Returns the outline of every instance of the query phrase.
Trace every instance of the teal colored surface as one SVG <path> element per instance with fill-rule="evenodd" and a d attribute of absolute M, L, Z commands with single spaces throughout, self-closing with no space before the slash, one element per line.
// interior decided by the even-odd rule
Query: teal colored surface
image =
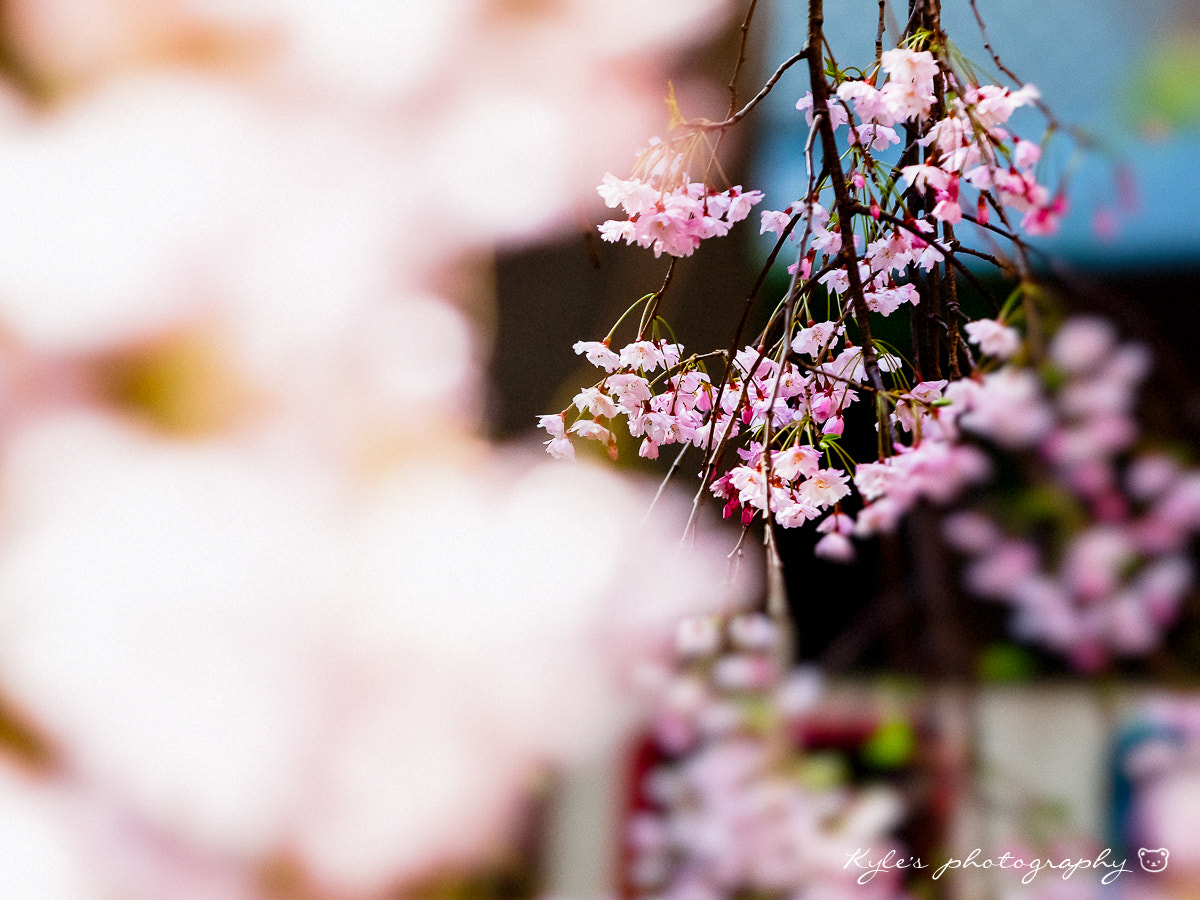
<path fill-rule="evenodd" d="M 1067 135 L 1056 136 L 1048 146 L 1038 177 L 1049 186 L 1066 177 L 1071 212 L 1056 236 L 1033 241 L 1054 255 L 1078 262 L 1127 268 L 1148 263 L 1200 263 L 1200 101 L 1200 80 L 1179 60 L 1200 62 L 1200 3 L 1190 0 L 1096 0 L 1084 5 L 1072 0 L 977 0 L 991 42 L 1004 64 L 1024 81 L 1035 83 L 1060 122 L 1089 131 L 1102 152 L 1080 152 Z M 793 104 L 808 89 L 807 74 L 800 65 L 787 74 L 761 113 L 761 137 L 755 170 L 767 197 L 764 208 L 782 208 L 802 193 L 804 182 L 802 150 L 807 128 Z M 841 67 L 862 66 L 874 57 L 876 0 L 825 0 L 826 34 Z M 943 21 L 952 40 L 982 75 L 997 76 L 967 0 L 944 0 Z M 766 70 L 803 46 L 807 4 L 790 0 L 773 6 L 774 21 L 759 24 L 770 36 Z M 1046 121 L 1033 110 L 1020 110 L 1011 124 L 1018 135 L 1037 141 L 1043 136 Z M 1109 218 L 1115 229 L 1104 238 L 1097 227 L 1097 219 Z M 1115 175 L 1120 166 L 1131 190 L 1122 190 Z M 903 17 L 908 6 L 891 5 L 896 17 Z M 891 29 L 884 42 L 895 40 Z"/>

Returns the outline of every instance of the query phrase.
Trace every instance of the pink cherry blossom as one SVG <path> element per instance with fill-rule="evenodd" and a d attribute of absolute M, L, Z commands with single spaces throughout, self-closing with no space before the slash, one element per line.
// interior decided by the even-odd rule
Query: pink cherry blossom
<path fill-rule="evenodd" d="M 999 360 L 1007 360 L 1016 354 L 1021 345 L 1021 336 L 1016 329 L 991 319 L 981 319 L 967 323 L 964 327 L 970 341 L 978 346 L 982 353 Z"/>
<path fill-rule="evenodd" d="M 663 364 L 664 358 L 661 350 L 652 341 L 637 341 L 626 346 L 620 352 L 620 365 L 636 369 L 651 372 Z"/>
<path fill-rule="evenodd" d="M 579 411 L 587 410 L 594 416 L 609 418 L 615 417 L 617 413 L 617 407 L 612 398 L 598 388 L 593 387 L 582 390 L 573 400 L 574 404 Z"/>
<path fill-rule="evenodd" d="M 849 80 L 841 83 L 836 91 L 838 98 L 846 102 L 853 102 L 854 111 L 864 122 L 887 126 L 892 125 L 900 119 L 901 112 L 894 100 L 865 81 Z"/>
<path fill-rule="evenodd" d="M 811 478 L 817 473 L 820 459 L 822 455 L 821 451 L 805 444 L 794 444 L 789 448 L 772 454 L 772 473 L 785 480 L 794 480 L 798 478 Z"/>
<path fill-rule="evenodd" d="M 814 123 L 815 119 L 813 111 L 813 99 L 811 91 L 804 94 L 794 107 L 805 114 L 806 123 L 811 127 Z M 845 109 L 842 105 L 835 103 L 829 103 L 829 118 L 835 129 L 848 122 L 848 117 Z"/>
<path fill-rule="evenodd" d="M 663 157 L 647 182 L 637 177 L 624 182 L 608 173 L 598 190 L 609 207 L 620 205 L 628 217 L 626 221 L 610 220 L 599 226 L 603 240 L 614 242 L 621 241 L 652 249 L 656 256 L 663 254 L 678 257 L 690 256 L 705 238 L 724 236 L 732 225 L 748 216 L 753 206 L 763 199 L 762 191 L 745 191 L 738 185 L 720 193 L 701 183 L 687 181 L 681 161 Z M 674 169 L 679 185 L 665 182 L 663 172 Z"/>
<path fill-rule="evenodd" d="M 814 555 L 820 558 L 839 563 L 849 563 L 855 560 L 857 552 L 853 543 L 846 535 L 836 532 L 832 532 L 819 539 L 813 549 Z"/>
<path fill-rule="evenodd" d="M 797 491 L 801 501 L 818 508 L 830 506 L 849 494 L 848 477 L 844 471 L 827 468 L 818 470 L 815 474 L 801 483 Z"/>

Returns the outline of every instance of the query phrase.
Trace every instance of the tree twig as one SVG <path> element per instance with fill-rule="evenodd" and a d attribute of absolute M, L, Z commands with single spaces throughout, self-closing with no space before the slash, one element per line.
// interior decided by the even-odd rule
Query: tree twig
<path fill-rule="evenodd" d="M 645 330 L 655 319 L 663 295 L 671 283 L 678 257 L 672 256 L 662 285 L 654 295 L 652 302 L 648 304 L 639 325 L 636 340 L 639 341 L 643 340 Z"/>
<path fill-rule="evenodd" d="M 730 103 L 727 118 L 734 116 L 737 106 L 737 85 L 740 74 L 747 58 L 747 49 L 750 26 L 755 12 L 758 0 L 750 0 L 749 6 L 740 28 L 741 33 L 738 56 L 728 88 L 730 95 Z"/>
<path fill-rule="evenodd" d="M 807 56 L 807 48 L 794 55 L 782 64 L 768 80 L 758 94 L 739 110 L 720 122 L 712 122 L 704 119 L 684 122 L 686 127 L 707 131 L 725 129 L 741 120 L 744 116 L 764 99 L 786 71 Z"/>

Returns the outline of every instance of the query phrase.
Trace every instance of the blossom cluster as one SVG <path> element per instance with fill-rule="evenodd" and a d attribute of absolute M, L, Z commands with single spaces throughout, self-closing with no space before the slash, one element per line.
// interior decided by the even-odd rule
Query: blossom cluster
<path fill-rule="evenodd" d="M 1109 326 L 1085 319 L 1068 321 L 1050 346 L 1051 362 L 1063 383 L 1049 390 L 1015 322 L 1042 316 L 1033 297 L 1003 305 L 996 317 L 971 319 L 932 286 L 957 278 L 959 240 L 953 228 L 966 220 L 1009 235 L 1020 270 L 1028 266 L 1019 232 L 1036 235 L 1052 232 L 1065 209 L 1064 199 L 1037 180 L 1041 148 L 1010 131 L 1015 111 L 1038 102 L 1037 88 L 976 84 L 952 69 L 939 52 L 907 46 L 882 53 L 876 67 L 853 79 L 834 69 L 832 94 L 819 122 L 812 92 L 796 103 L 812 128 L 847 129 L 849 170 L 839 193 L 828 182 L 829 164 L 809 174 L 809 193 L 782 209 L 761 211 L 761 231 L 797 242 L 790 289 L 763 333 L 712 370 L 712 354 L 694 354 L 660 337 L 659 319 L 646 315 L 636 339 L 619 350 L 610 338 L 575 345 L 604 375 L 562 412 L 541 417 L 550 453 L 573 457 L 575 438 L 598 440 L 615 458 L 619 420 L 649 459 L 671 444 L 700 448 L 704 488 L 722 503 L 724 516 L 748 525 L 758 516 L 786 529 L 813 522 L 820 532 L 817 555 L 842 562 L 855 558 L 855 540 L 894 530 L 917 502 L 948 503 L 992 475 L 992 451 L 1035 455 L 1045 480 L 1085 512 L 1093 524 L 1047 548 L 978 527 L 957 529 L 955 541 L 978 558 L 968 568 L 975 589 L 1018 605 L 1018 632 L 1069 653 L 1082 665 L 1097 665 L 1110 652 L 1145 653 L 1172 619 L 1192 576 L 1181 550 L 1199 524 L 1191 473 L 1161 455 L 1118 466 L 1138 437 L 1131 406 L 1148 362 L 1141 348 L 1117 345 Z M 682 177 L 682 158 L 657 143 L 643 179 L 606 178 L 600 190 L 610 206 L 624 205 L 630 221 L 604 223 L 602 233 L 675 255 L 689 255 L 703 239 L 746 213 L 759 192 L 718 192 Z M 914 365 L 895 349 L 871 338 L 870 322 L 935 305 L 946 356 Z M 841 440 L 854 405 L 873 408 L 879 450 L 873 458 L 853 460 Z M 904 144 L 899 127 L 916 134 L 900 166 L 884 162 L 884 152 Z"/>
<path fill-rule="evenodd" d="M 748 524 L 756 514 L 770 513 L 776 524 L 790 528 L 821 517 L 818 555 L 847 562 L 855 555 L 850 536 L 864 537 L 893 529 L 906 511 L 922 498 L 946 503 L 965 486 L 986 477 L 990 468 L 981 450 L 959 441 L 956 420 L 965 383 L 942 380 L 898 388 L 888 395 L 893 407 L 888 423 L 900 435 L 882 461 L 848 465 L 835 446 L 845 427 L 845 411 L 863 395 L 863 350 L 846 342 L 845 329 L 834 321 L 810 324 L 794 336 L 790 349 L 803 364 L 777 363 L 750 346 L 736 354 L 733 371 L 720 388 L 673 343 L 640 340 L 616 352 L 602 342 L 578 342 L 575 349 L 609 374 L 574 397 L 575 423 L 566 425 L 567 413 L 542 416 L 541 424 L 549 433 L 548 450 L 559 457 L 574 456 L 570 434 L 599 441 L 616 452 L 612 421 L 623 415 L 630 435 L 641 439 L 639 454 L 656 459 L 661 446 L 679 443 L 705 447 L 714 437 L 727 442 L 746 432 L 751 439 L 736 451 L 740 461 L 711 482 L 710 492 L 724 501 L 724 515 Z M 856 518 L 839 507 L 854 485 L 865 502 Z M 761 438 L 768 419 L 783 440 L 767 454 Z M 900 378 L 901 361 L 889 355 L 878 360 L 882 369 Z"/>
<path fill-rule="evenodd" d="M 1032 84 L 1014 90 L 998 85 L 960 85 L 956 75 L 941 68 L 931 52 L 899 49 L 883 52 L 879 66 L 889 77 L 880 89 L 868 80 L 843 80 L 836 89 L 837 101 L 829 107 L 832 126 L 848 125 L 850 145 L 860 151 L 869 170 L 877 166 L 870 154 L 903 142 L 893 125 L 925 122 L 924 134 L 916 143 L 926 151 L 925 161 L 904 166 L 898 171 L 905 184 L 927 199 L 931 218 L 952 225 L 963 220 L 964 199 L 959 193 L 964 182 L 979 191 L 973 210 L 980 225 L 990 219 L 989 201 L 1022 214 L 1021 229 L 1029 234 L 1051 234 L 1065 210 L 1065 199 L 1038 182 L 1034 171 L 1042 153 L 1038 144 L 1014 136 L 1005 126 L 1017 108 L 1037 102 L 1040 94 Z M 936 100 L 935 79 L 940 74 L 945 84 L 945 114 L 929 122 Z M 813 124 L 811 91 L 796 104 Z"/>
<path fill-rule="evenodd" d="M 902 277 L 910 265 L 927 272 L 942 260 L 943 254 L 920 236 L 933 230 L 929 222 L 914 220 L 912 232 L 902 228 L 881 230 L 876 238 L 868 243 L 857 267 L 865 304 L 870 311 L 885 317 L 895 312 L 904 304 L 916 305 L 919 299 L 916 286 L 910 281 L 897 284 L 897 277 Z M 827 210 L 817 202 L 806 206 L 801 200 L 781 211 L 763 210 L 760 233 L 773 232 L 781 236 L 797 209 L 803 210 L 811 232 L 810 248 L 814 257 L 816 252 L 823 253 L 829 261 L 841 250 L 841 231 L 836 227 L 829 229 L 830 216 Z M 818 277 L 818 282 L 830 293 L 840 297 L 845 295 L 849 287 L 849 273 L 845 267 L 827 266 L 828 271 Z M 807 257 L 795 267 L 806 278 L 811 277 L 814 260 Z"/>
<path fill-rule="evenodd" d="M 693 444 L 712 457 L 736 441 L 738 461 L 710 474 L 710 489 L 725 502 L 725 514 L 748 522 L 760 513 L 787 528 L 823 516 L 821 554 L 846 560 L 854 553 L 847 537 L 889 530 L 918 498 L 948 499 L 956 489 L 987 474 L 981 455 L 957 442 L 957 414 L 969 389 L 944 378 L 908 378 L 901 357 L 872 342 L 869 354 L 852 335 L 866 326 L 857 318 L 859 300 L 869 314 L 885 318 L 920 303 L 919 278 L 951 264 L 938 232 L 962 220 L 959 181 L 979 188 L 979 221 L 987 221 L 985 199 L 1026 212 L 1051 228 L 1048 192 L 1033 179 L 1037 145 L 1012 138 L 1004 126 L 1015 110 L 1037 98 L 1036 88 L 963 87 L 941 60 L 928 50 L 898 48 L 882 53 L 878 68 L 888 76 L 883 84 L 841 77 L 828 110 L 833 127 L 849 126 L 854 165 L 844 185 L 865 229 L 844 249 L 847 208 L 821 204 L 823 185 L 781 210 L 762 211 L 760 232 L 803 237 L 792 271 L 798 308 L 782 337 L 744 346 L 716 380 L 698 357 L 685 357 L 680 345 L 642 334 L 620 351 L 605 341 L 580 341 L 574 348 L 607 374 L 574 398 L 574 409 L 541 417 L 550 454 L 573 458 L 572 437 L 599 440 L 614 457 L 619 450 L 612 423 L 623 415 L 643 457 L 655 458 L 666 444 Z M 607 174 L 599 191 L 611 208 L 621 204 L 629 218 L 600 226 L 605 239 L 633 242 L 673 256 L 690 255 L 704 238 L 726 232 L 763 194 L 735 187 L 722 192 L 686 178 L 682 154 L 657 141 L 643 157 L 639 176 L 624 181 Z M 885 405 L 878 459 L 855 465 L 835 444 L 844 429 L 846 410 L 865 393 Z M 1020 351 L 1020 333 L 1000 320 L 968 321 L 965 334 L 987 360 L 1003 361 Z M 874 154 L 902 141 L 894 126 L 919 124 L 925 161 L 899 169 L 884 164 Z M 856 484 L 866 515 L 856 521 L 839 508 Z M 816 127 L 811 92 L 796 104 Z M 907 204 L 924 197 L 929 212 L 916 216 Z M 825 317 L 817 316 L 820 287 L 827 297 Z M 891 387 L 874 382 L 879 374 L 889 375 Z"/>
<path fill-rule="evenodd" d="M 774 621 L 759 612 L 685 619 L 679 630 L 677 670 L 666 687 L 654 731 L 655 762 L 641 777 L 636 808 L 626 825 L 628 879 L 637 897 L 810 896 L 895 900 L 907 896 L 895 869 L 863 885 L 856 883 L 861 871 L 846 866 L 847 859 L 863 846 L 901 851 L 892 832 L 905 815 L 900 795 L 883 785 L 866 788 L 816 778 L 811 756 L 795 740 L 805 721 L 817 716 L 823 688 L 816 674 L 801 669 L 786 676 L 779 662 L 780 643 L 785 638 Z"/>
<path fill-rule="evenodd" d="M 613 243 L 621 241 L 653 250 L 655 256 L 688 257 L 695 251 L 703 239 L 726 235 L 733 224 L 745 219 L 764 195 L 759 191 L 743 191 L 740 185 L 720 191 L 701 182 L 692 182 L 686 173 L 681 171 L 682 161 L 676 158 L 670 166 L 661 161 L 644 180 L 636 177 L 624 181 L 608 173 L 598 191 L 609 208 L 621 207 L 628 219 L 606 221 L 599 227 L 602 239 Z"/>
<path fill-rule="evenodd" d="M 1141 431 L 1133 413 L 1140 383 L 1148 373 L 1149 357 L 1142 345 L 1119 342 L 1113 325 L 1092 316 L 1067 319 L 1048 346 L 1047 371 L 1009 365 L 968 384 L 959 426 L 1028 462 L 1031 485 L 1020 496 L 1043 500 L 1022 513 L 1002 505 L 989 515 L 986 504 L 954 514 L 946 520 L 946 538 L 967 557 L 966 583 L 975 594 L 1011 604 L 1015 610 L 1014 629 L 1019 636 L 1065 654 L 1081 670 L 1101 667 L 1113 656 L 1141 655 L 1158 645 L 1164 630 L 1176 620 L 1182 599 L 1193 584 L 1188 545 L 1200 529 L 1200 471 L 1158 450 L 1136 451 Z"/>
<path fill-rule="evenodd" d="M 747 347 L 739 354 L 718 415 L 711 415 L 715 387 L 696 370 L 664 379 L 662 393 L 653 394 L 649 380 L 631 372 L 619 373 L 616 394 L 633 398 L 606 411 L 626 414 L 632 434 L 653 430 L 642 442 L 643 455 L 657 455 L 658 443 L 705 443 L 714 427 L 727 437 L 761 428 L 771 408 L 774 422 L 798 438 L 769 454 L 754 440 L 738 450 L 739 460 L 709 488 L 744 525 L 767 511 L 784 528 L 819 519 L 817 555 L 842 562 L 855 558 L 853 539 L 893 531 L 918 501 L 948 504 L 990 477 L 993 465 L 984 447 L 1031 456 L 1035 480 L 1052 492 L 1061 539 L 1049 552 L 1031 539 L 1010 536 L 980 512 L 957 513 L 947 520 L 947 539 L 972 559 L 966 578 L 974 593 L 1010 602 L 1019 611 L 1014 626 L 1019 637 L 1062 651 L 1083 669 L 1103 664 L 1111 653 L 1141 655 L 1157 644 L 1193 581 L 1186 547 L 1200 528 L 1200 474 L 1161 452 L 1142 453 L 1125 462 L 1140 433 L 1133 415 L 1137 388 L 1147 371 L 1148 356 L 1138 344 L 1118 345 L 1112 325 L 1096 318 L 1075 318 L 1062 325 L 1048 349 L 1055 390 L 1033 369 L 1009 362 L 975 378 L 921 383 L 893 393 L 889 425 L 899 437 L 883 459 L 852 466 L 828 459 L 844 426 L 843 413 L 858 396 L 849 385 L 861 379 L 861 353 L 844 347 L 832 362 L 803 371 L 787 363 L 783 368 Z M 993 320 L 978 320 L 969 332 L 984 358 L 1003 361 L 1019 346 L 1018 332 Z M 801 331 L 792 349 L 820 355 L 837 349 L 840 336 L 833 322 Z M 576 399 L 580 411 L 597 409 L 583 399 L 604 397 L 607 379 Z M 842 506 L 854 487 L 861 505 Z M 676 360 L 680 348 L 666 344 Z"/>
<path fill-rule="evenodd" d="M 1066 207 L 1065 199 L 1037 181 L 1035 170 L 1041 156 L 1041 147 L 1027 140 L 1013 137 L 1003 126 L 1017 108 L 1034 102 L 1040 96 L 1031 84 L 1016 91 L 994 85 L 970 88 L 949 99 L 951 114 L 935 123 L 920 142 L 931 149 L 933 162 L 904 167 L 901 172 L 905 182 L 933 200 L 932 217 L 954 225 L 963 218 L 961 183 L 965 182 L 981 192 L 988 191 L 996 203 L 1023 215 L 1019 227 L 1029 235 L 1053 234 Z M 991 218 L 986 196 L 980 192 L 975 205 L 978 222 L 985 225 Z M 1012 147 L 1005 145 L 1012 138 Z"/>

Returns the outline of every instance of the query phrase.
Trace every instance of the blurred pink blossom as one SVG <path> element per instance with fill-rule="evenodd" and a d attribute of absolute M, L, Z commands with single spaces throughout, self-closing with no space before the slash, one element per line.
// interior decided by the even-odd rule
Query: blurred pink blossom
<path fill-rule="evenodd" d="M 269 442 L 168 443 L 94 415 L 66 415 L 23 430 L 10 448 L 3 476 L 21 487 L 10 495 L 8 540 L 0 551 L 0 584 L 8 599 L 0 616 L 0 674 L 14 701 L 48 736 L 80 778 L 173 842 L 247 866 L 295 853 L 315 882 L 361 890 L 419 875 L 434 864 L 465 864 L 501 841 L 535 772 L 592 753 L 632 721 L 629 672 L 669 648 L 676 619 L 699 604 L 727 604 L 715 562 L 663 565 L 673 538 L 631 534 L 625 525 L 644 509 L 645 495 L 593 470 L 523 469 L 514 463 L 453 461 L 397 467 L 366 494 L 298 453 L 281 456 Z M 569 580 L 550 561 L 572 560 Z"/>
<path fill-rule="evenodd" d="M 644 491 L 588 469 L 554 472 L 499 453 L 479 437 L 485 341 L 478 326 L 479 275 L 497 243 L 533 239 L 592 210 L 591 181 L 659 125 L 670 48 L 721 23 L 719 0 L 516 3 L 460 0 L 436 4 L 265 0 L 19 0 L 6 10 L 6 43 L 42 102 L 26 103 L 14 86 L 0 85 L 0 198 L 15 226 L 0 233 L 0 313 L 5 353 L 1 383 L 12 388 L 0 431 L 5 531 L 0 546 L 0 681 L 17 714 L 49 742 L 55 761 L 39 779 L 0 770 L 0 831 L 5 897 L 253 900 L 280 867 L 311 896 L 367 897 L 450 866 L 476 865 L 503 847 L 539 773 L 583 759 L 618 738 L 637 716 L 637 673 L 660 665 L 679 617 L 727 607 L 739 594 L 712 565 L 677 562 L 678 507 L 633 533 L 650 499 Z M 123 365 L 178 394 L 178 358 L 195 351 L 196 404 L 231 406 L 199 428 L 173 431 L 110 384 Z"/>

